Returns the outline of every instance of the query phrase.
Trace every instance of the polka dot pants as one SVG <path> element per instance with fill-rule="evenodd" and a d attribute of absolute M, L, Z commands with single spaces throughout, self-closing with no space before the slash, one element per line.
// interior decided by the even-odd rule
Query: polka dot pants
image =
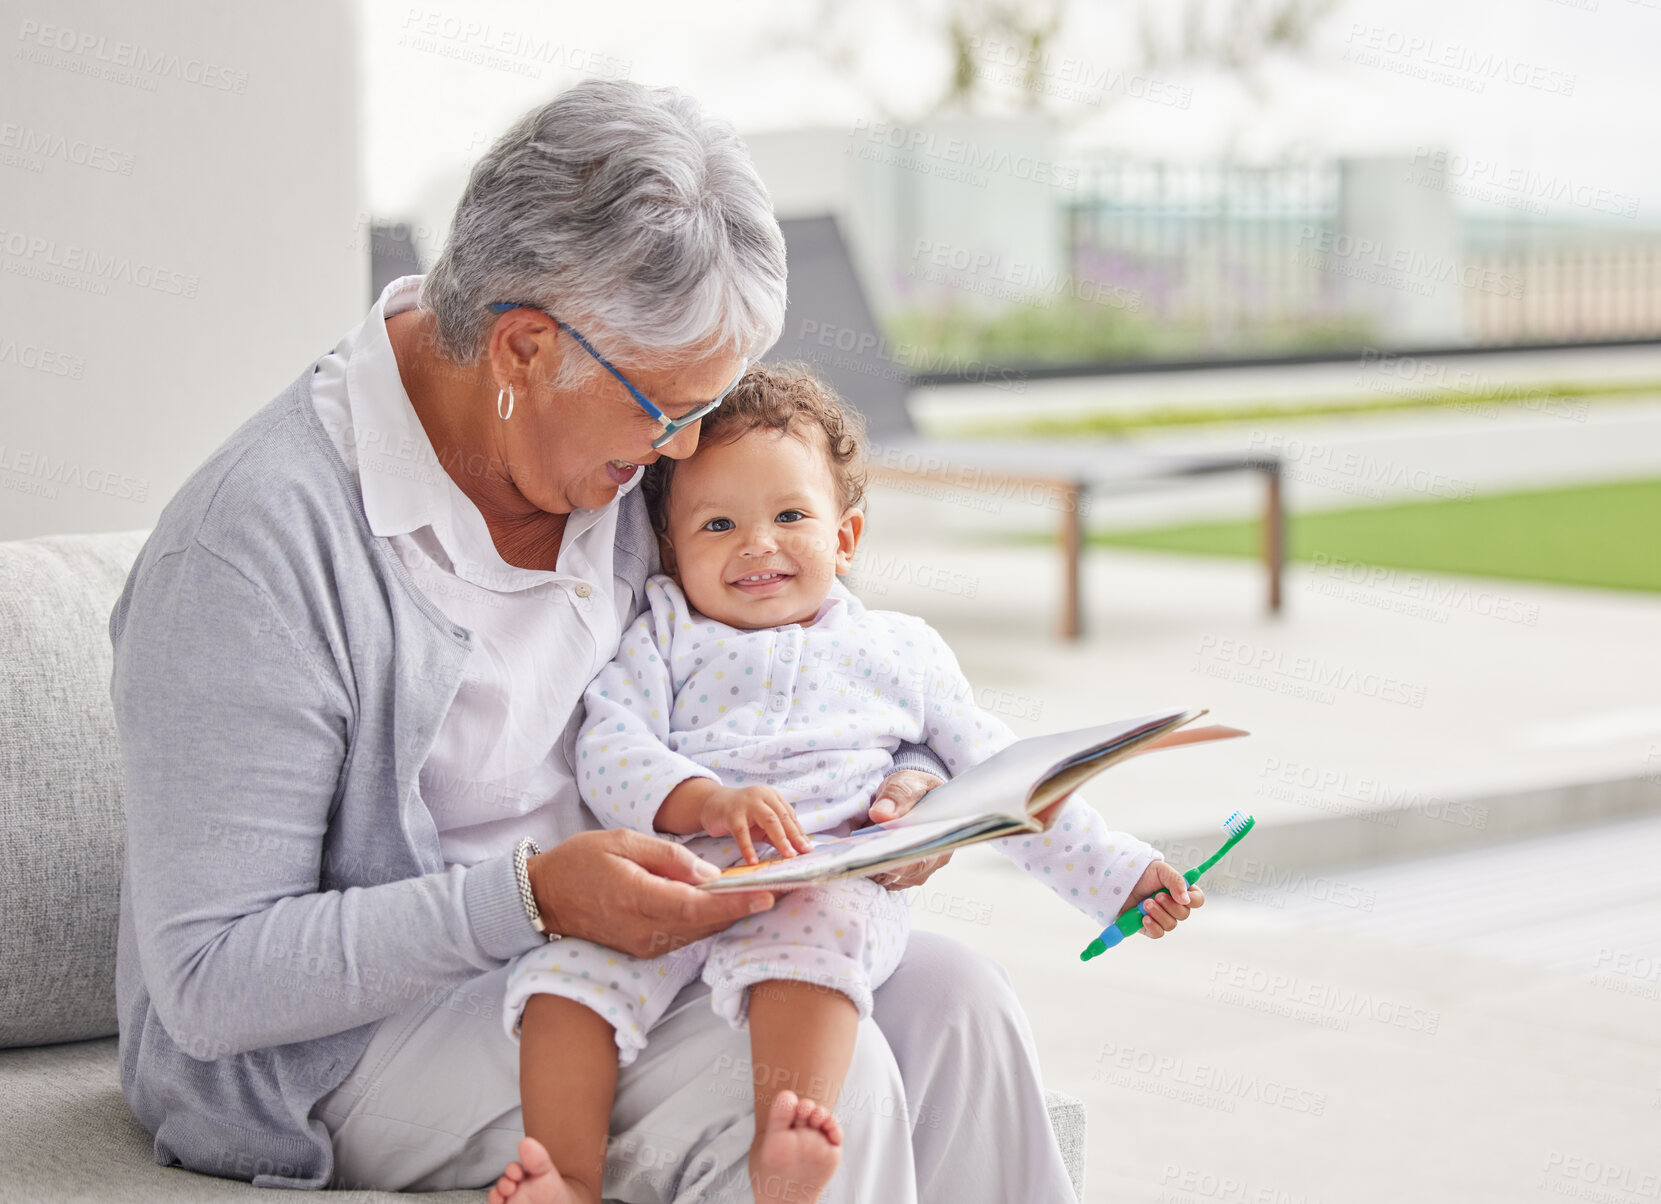
<path fill-rule="evenodd" d="M 682 987 L 701 974 L 712 988 L 712 1008 L 738 1030 L 748 1028 L 748 987 L 769 980 L 801 980 L 843 993 L 855 1004 L 860 1020 L 871 1015 L 874 989 L 886 981 L 903 956 L 910 928 L 908 892 L 891 892 L 864 878 L 846 879 L 780 894 L 772 909 L 740 920 L 717 935 L 654 958 L 638 959 L 586 941 L 566 939 L 537 948 L 517 959 L 509 970 L 503 1016 L 505 1030 L 516 1042 L 525 1002 L 533 994 L 554 994 L 584 1004 L 614 1025 L 620 1065 L 630 1065 L 645 1044 L 647 1034 Z"/>

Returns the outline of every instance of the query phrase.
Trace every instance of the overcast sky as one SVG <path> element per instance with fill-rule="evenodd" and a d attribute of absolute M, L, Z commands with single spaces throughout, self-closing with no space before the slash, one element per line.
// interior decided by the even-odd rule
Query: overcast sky
<path fill-rule="evenodd" d="M 1045 78 L 1052 107 L 1069 120 L 1070 139 L 1153 157 L 1270 159 L 1284 155 L 1413 153 L 1420 146 L 1438 146 L 1470 158 L 1454 161 L 1456 179 L 1513 193 L 1523 172 L 1559 191 L 1550 216 L 1572 219 L 1621 206 L 1641 224 L 1661 223 L 1661 90 L 1654 61 L 1661 46 L 1661 0 L 1346 0 L 1323 22 L 1306 56 L 1272 58 L 1259 70 L 1260 95 L 1216 74 L 1154 71 L 1138 79 L 1121 3 L 1073 2 Z M 721 0 L 696 6 L 677 0 L 573 4 L 518 0 L 452 0 L 444 9 L 404 0 L 363 0 L 367 191 L 370 210 L 385 218 L 411 215 L 522 112 L 589 73 L 682 87 L 747 132 L 811 125 L 843 127 L 880 116 L 879 104 L 901 114 L 921 112 L 941 88 L 947 59 L 928 17 L 940 4 L 845 3 L 840 35 L 858 45 L 864 86 L 809 52 L 782 45 L 812 28 L 817 8 L 787 0 Z M 1594 189 L 1609 196 L 1607 204 L 1587 204 Z M 1571 183 L 1582 203 L 1557 189 Z"/>

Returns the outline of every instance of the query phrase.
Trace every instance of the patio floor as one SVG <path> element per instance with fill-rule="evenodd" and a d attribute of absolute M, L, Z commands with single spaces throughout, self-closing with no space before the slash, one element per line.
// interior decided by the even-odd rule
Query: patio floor
<path fill-rule="evenodd" d="M 1138 939 L 1087 965 L 1077 961 L 1092 926 L 991 851 L 966 850 L 913 900 L 917 925 L 955 935 L 1006 966 L 1031 1018 L 1049 1085 L 1084 1098 L 1091 1114 L 1086 1201 L 1508 1202 L 1549 1197 L 1645 1201 L 1661 1182 L 1661 872 L 1654 869 L 1661 846 L 1661 598 L 1477 580 L 1409 583 L 1405 575 L 1356 586 L 1291 566 L 1284 617 L 1266 618 L 1255 565 L 1149 553 L 1092 551 L 1087 558 L 1087 638 L 1070 646 L 1051 637 L 1060 573 L 1051 549 L 976 546 L 907 536 L 932 525 L 874 523 L 850 582 L 870 606 L 922 613 L 952 644 L 982 703 L 1022 734 L 1067 729 L 1178 704 L 1209 706 L 1216 720 L 1252 730 L 1251 739 L 1152 756 L 1114 769 L 1082 792 L 1116 824 L 1151 840 L 1184 868 L 1216 847 L 1219 821 L 1237 806 L 1256 814 L 1260 826 L 1219 869 L 1207 908 L 1159 943 Z"/>

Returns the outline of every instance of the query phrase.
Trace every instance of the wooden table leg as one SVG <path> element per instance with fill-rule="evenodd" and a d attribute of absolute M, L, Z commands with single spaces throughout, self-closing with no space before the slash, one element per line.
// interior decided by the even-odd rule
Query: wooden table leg
<path fill-rule="evenodd" d="M 1082 631 L 1082 603 L 1081 564 L 1083 541 L 1081 508 L 1084 490 L 1077 484 L 1069 484 L 1061 487 L 1062 516 L 1061 541 L 1064 570 L 1063 594 L 1060 622 L 1060 636 L 1071 641 L 1080 638 Z"/>
<path fill-rule="evenodd" d="M 1263 555 L 1268 578 L 1268 609 L 1274 615 L 1282 611 L 1282 585 L 1285 549 L 1284 512 L 1282 498 L 1282 481 L 1279 463 L 1271 470 L 1264 470 L 1266 491 L 1261 534 Z"/>

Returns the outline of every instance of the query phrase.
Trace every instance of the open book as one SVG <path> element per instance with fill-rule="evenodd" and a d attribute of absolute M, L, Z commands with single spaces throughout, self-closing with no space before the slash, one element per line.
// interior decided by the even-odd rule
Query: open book
<path fill-rule="evenodd" d="M 705 890 L 783 889 L 831 879 L 866 875 L 923 859 L 968 844 L 1017 833 L 1047 831 L 1061 801 L 1084 782 L 1119 761 L 1154 749 L 1247 735 L 1238 729 L 1217 726 L 1181 731 L 1177 730 L 1205 714 L 1205 710 L 1175 709 L 1113 723 L 1020 740 L 930 792 L 908 813 L 898 819 L 858 830 L 845 837 L 810 836 L 814 848 L 808 853 L 727 868 L 720 877 L 699 885 Z"/>

